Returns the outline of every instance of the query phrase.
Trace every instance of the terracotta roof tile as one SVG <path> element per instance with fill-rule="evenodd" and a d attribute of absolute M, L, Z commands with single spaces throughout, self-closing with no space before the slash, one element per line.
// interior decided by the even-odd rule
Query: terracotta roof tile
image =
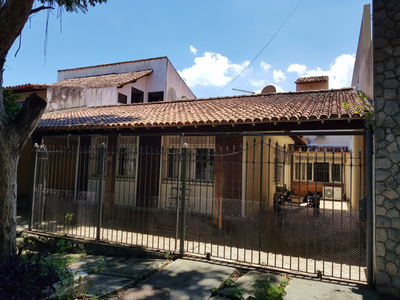
<path fill-rule="evenodd" d="M 294 82 L 298 84 L 310 83 L 325 82 L 329 80 L 329 77 L 327 76 L 313 76 L 311 77 L 305 77 L 299 78 Z"/>
<path fill-rule="evenodd" d="M 152 60 L 167 59 L 167 56 L 164 56 L 160 57 L 156 57 L 143 59 L 137 60 L 127 61 L 111 63 L 98 65 L 88 66 L 75 68 L 58 70 L 58 72 L 72 71 L 79 70 L 95 68 L 101 67 L 112 66 L 123 64 L 134 63 L 148 61 Z"/>
<path fill-rule="evenodd" d="M 12 86 L 8 86 L 3 88 L 6 90 L 11 90 L 17 93 L 19 92 L 30 91 L 39 90 L 43 90 L 47 89 L 48 85 L 44 84 L 33 84 L 29 83 L 27 84 Z"/>
<path fill-rule="evenodd" d="M 55 112 L 44 114 L 37 129 L 81 129 L 115 127 L 155 127 L 212 124 L 241 123 L 257 123 L 303 121 L 311 120 L 360 118 L 354 108 L 359 105 L 362 110 L 365 106 L 358 97 L 356 92 L 350 88 L 333 90 L 295 92 L 268 94 L 261 94 L 219 98 L 214 98 L 179 101 L 173 101 L 133 104 L 84 108 L 66 111 Z M 344 107 L 344 100 L 349 104 L 349 108 Z"/>
<path fill-rule="evenodd" d="M 141 70 L 143 71 L 138 71 L 126 73 L 122 73 L 102 75 L 97 76 L 81 77 L 62 80 L 55 83 L 50 86 L 57 87 L 83 88 L 92 88 L 111 87 L 115 86 L 120 87 L 124 85 L 135 81 L 145 76 L 149 75 L 154 71 L 150 70 Z"/>

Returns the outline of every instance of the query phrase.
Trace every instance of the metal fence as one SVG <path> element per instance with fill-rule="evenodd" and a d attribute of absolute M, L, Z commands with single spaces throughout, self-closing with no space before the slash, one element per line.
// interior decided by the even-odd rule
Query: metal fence
<path fill-rule="evenodd" d="M 365 281 L 366 254 L 365 203 L 359 200 L 365 195 L 365 161 L 360 152 L 355 154 L 344 147 L 312 149 L 294 145 L 280 144 L 262 137 L 209 137 L 205 140 L 187 138 L 183 148 L 182 138 L 163 137 L 162 147 L 110 146 L 106 138 L 88 146 L 56 148 L 44 145 L 33 150 L 35 176 L 33 182 L 30 228 L 37 230 L 108 242 L 112 242 L 183 254 L 193 254 L 270 267 L 357 281 Z"/>

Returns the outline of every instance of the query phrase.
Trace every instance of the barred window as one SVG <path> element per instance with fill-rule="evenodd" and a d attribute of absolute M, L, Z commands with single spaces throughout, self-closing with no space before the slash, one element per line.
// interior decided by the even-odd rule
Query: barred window
<path fill-rule="evenodd" d="M 213 181 L 214 179 L 214 149 L 196 149 L 196 159 L 195 178 L 196 180 L 209 181 Z"/>

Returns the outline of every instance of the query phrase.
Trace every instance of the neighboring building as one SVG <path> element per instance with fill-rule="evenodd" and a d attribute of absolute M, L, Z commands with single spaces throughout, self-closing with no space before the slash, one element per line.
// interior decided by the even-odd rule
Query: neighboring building
<path fill-rule="evenodd" d="M 93 66 L 62 70 L 58 71 L 58 81 L 48 87 L 47 94 L 48 105 L 45 112 L 48 112 L 71 108 L 101 106 L 108 105 L 152 102 L 178 100 L 183 97 L 191 99 L 196 98 L 170 62 L 167 57 L 154 58 Z"/>
<path fill-rule="evenodd" d="M 364 8 L 357 51 L 353 72 L 352 81 L 352 86 L 358 91 L 362 92 L 371 99 L 374 99 L 373 82 L 373 50 L 371 34 L 371 10 L 370 5 L 365 5 Z"/>
<path fill-rule="evenodd" d="M 329 88 L 329 77 L 327 76 L 312 76 L 310 77 L 305 77 L 299 78 L 295 81 L 296 85 L 296 91 L 318 90 L 324 90 Z"/>
<path fill-rule="evenodd" d="M 47 98 L 47 91 L 48 85 L 42 84 L 34 84 L 28 83 L 28 84 L 13 86 L 4 87 L 5 90 L 10 90 L 15 94 L 19 94 L 21 97 L 19 101 L 18 100 L 18 105 L 22 105 L 26 98 L 30 96 L 31 94 L 35 93 L 39 96 L 46 100 Z"/>

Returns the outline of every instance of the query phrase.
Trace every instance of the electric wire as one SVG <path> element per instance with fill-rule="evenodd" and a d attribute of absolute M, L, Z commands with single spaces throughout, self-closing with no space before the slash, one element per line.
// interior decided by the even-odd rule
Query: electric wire
<path fill-rule="evenodd" d="M 255 57 L 237 76 L 221 89 L 217 92 L 210 97 L 212 97 L 218 94 L 225 89 L 230 85 L 245 72 L 248 68 L 261 54 L 272 41 L 279 32 L 287 22 L 299 6 L 301 4 L 302 0 L 299 1 L 299 2 L 286 19 L 267 43 Z"/>

